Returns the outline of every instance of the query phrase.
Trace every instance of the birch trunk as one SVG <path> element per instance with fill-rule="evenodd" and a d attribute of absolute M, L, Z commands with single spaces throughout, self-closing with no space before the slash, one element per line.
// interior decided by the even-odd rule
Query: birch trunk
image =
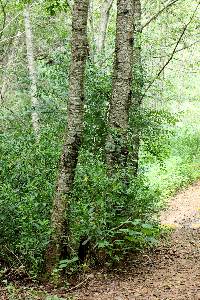
<path fill-rule="evenodd" d="M 89 0 L 75 0 L 74 4 L 72 26 L 72 50 L 71 48 L 72 59 L 70 73 L 69 92 L 68 115 L 68 129 L 66 135 L 63 151 L 60 163 L 60 172 L 58 178 L 56 192 L 53 201 L 53 208 L 51 220 L 51 224 L 53 232 L 46 257 L 46 272 L 50 275 L 57 264 L 63 255 L 64 243 L 66 243 L 66 236 L 67 232 L 66 223 L 66 215 L 69 204 L 69 197 L 72 189 L 78 157 L 78 153 L 82 142 L 83 124 L 84 94 L 84 83 L 85 69 L 87 54 L 87 22 L 88 16 Z"/>
<path fill-rule="evenodd" d="M 108 122 L 109 132 L 106 145 L 107 159 L 108 167 L 112 172 L 114 168 L 124 168 L 127 164 L 127 160 L 129 151 L 128 146 L 128 137 L 129 115 L 131 101 L 132 79 L 133 51 L 134 16 L 134 0 L 117 0 L 117 23 L 116 34 L 115 55 L 115 59 L 113 77 L 113 89 L 110 104 Z"/>
<path fill-rule="evenodd" d="M 138 120 L 140 116 L 141 101 L 142 97 L 143 79 L 143 72 L 141 56 L 141 37 L 142 33 L 141 18 L 141 1 L 139 0 L 135 0 L 134 7 L 134 12 L 135 34 L 134 32 L 135 40 L 134 44 L 133 69 L 133 79 L 134 83 L 132 103 L 133 114 L 136 120 Z M 138 172 L 139 159 L 140 137 L 140 126 L 138 121 L 132 129 L 132 147 L 130 157 L 130 162 L 134 172 L 135 177 L 136 176 Z"/>
<path fill-rule="evenodd" d="M 106 34 L 108 25 L 109 17 L 110 10 L 112 6 L 113 0 L 105 0 L 102 5 L 101 8 L 101 15 L 99 24 L 98 29 L 98 34 L 96 42 L 96 49 L 97 53 L 101 53 L 104 49 L 105 45 Z"/>
<path fill-rule="evenodd" d="M 27 56 L 29 73 L 30 81 L 30 90 L 32 106 L 32 123 L 36 138 L 37 142 L 39 139 L 40 130 L 39 123 L 39 116 L 37 110 L 37 109 L 39 105 L 37 97 L 37 86 L 36 69 L 34 57 L 33 44 L 32 30 L 31 26 L 30 15 L 30 9 L 28 4 L 27 4 L 24 10 L 24 16 L 25 32 L 26 40 Z"/>

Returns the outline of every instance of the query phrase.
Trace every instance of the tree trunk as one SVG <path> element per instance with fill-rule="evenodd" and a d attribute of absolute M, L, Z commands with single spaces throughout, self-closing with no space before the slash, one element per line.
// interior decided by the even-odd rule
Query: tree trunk
<path fill-rule="evenodd" d="M 94 62 L 94 51 L 95 39 L 94 22 L 94 18 L 93 20 L 94 14 L 94 0 L 89 0 L 89 4 L 88 19 L 88 39 L 89 43 L 88 47 L 90 44 L 89 50 L 88 48 L 89 54 L 89 58 L 93 64 Z"/>
<path fill-rule="evenodd" d="M 134 16 L 134 0 L 117 0 L 117 23 L 116 34 L 115 55 L 115 59 L 113 77 L 113 88 L 109 111 L 108 123 L 109 131 L 106 144 L 107 160 L 108 167 L 111 172 L 116 168 L 124 168 L 127 164 L 128 152 L 129 154 L 128 139 L 129 113 L 131 103 L 132 79 L 133 51 Z"/>
<path fill-rule="evenodd" d="M 26 38 L 27 56 L 29 72 L 30 82 L 31 86 L 30 87 L 32 106 L 32 123 L 36 138 L 37 142 L 39 139 L 39 135 L 40 131 L 39 124 L 39 118 L 38 114 L 37 109 L 39 105 L 37 97 L 37 87 L 36 70 L 34 57 L 33 46 L 32 30 L 31 26 L 30 17 L 30 9 L 28 4 L 27 4 L 24 10 L 24 14 L 25 32 Z"/>
<path fill-rule="evenodd" d="M 135 0 L 134 8 L 134 12 L 135 34 L 134 32 L 135 39 L 134 44 L 133 67 L 133 83 L 134 81 L 133 91 L 132 106 L 133 116 L 135 120 L 135 124 L 131 130 L 132 132 L 131 136 L 132 144 L 132 148 L 130 154 L 130 162 L 133 169 L 134 175 L 137 175 L 138 171 L 139 158 L 140 136 L 141 131 L 139 122 L 142 95 L 143 81 L 143 70 L 141 58 L 141 37 L 142 33 L 141 24 L 141 0 Z"/>
<path fill-rule="evenodd" d="M 69 204 L 69 197 L 72 189 L 78 157 L 78 153 L 81 145 L 83 128 L 84 91 L 84 83 L 85 67 L 87 55 L 87 20 L 88 16 L 89 0 L 76 0 L 74 3 L 72 27 L 72 59 L 70 73 L 69 92 L 68 115 L 68 128 L 60 164 L 60 172 L 58 178 L 56 192 L 53 201 L 53 208 L 51 220 L 52 232 L 53 232 L 46 256 L 46 273 L 51 274 L 54 268 L 63 256 L 64 242 L 66 243 L 66 235 L 67 231 L 66 224 L 66 215 Z"/>
<path fill-rule="evenodd" d="M 109 18 L 109 16 L 110 10 L 112 6 L 113 0 L 105 0 L 102 5 L 101 8 L 101 13 L 100 20 L 98 28 L 98 34 L 96 42 L 96 49 L 97 53 L 101 53 L 104 49 L 105 44 L 106 34 Z"/>

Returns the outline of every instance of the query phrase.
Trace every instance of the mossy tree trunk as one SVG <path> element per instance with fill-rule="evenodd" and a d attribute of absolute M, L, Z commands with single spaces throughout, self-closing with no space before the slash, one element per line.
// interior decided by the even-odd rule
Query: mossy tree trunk
<path fill-rule="evenodd" d="M 129 153 L 128 138 L 129 116 L 132 94 L 132 78 L 133 56 L 134 16 L 134 0 L 117 0 L 117 18 L 116 31 L 115 54 L 115 58 L 113 76 L 113 89 L 110 103 L 108 119 L 108 130 L 109 130 L 107 138 L 106 147 L 107 164 L 111 174 L 114 170 L 126 167 Z"/>
<path fill-rule="evenodd" d="M 51 220 L 52 232 L 51 240 L 46 255 L 46 262 L 45 266 L 46 270 L 46 274 L 50 275 L 61 258 L 63 254 L 64 245 L 66 242 L 66 233 L 67 235 L 66 221 L 69 205 L 69 201 L 70 193 L 72 190 L 76 167 L 77 165 L 79 151 L 82 141 L 83 126 L 84 92 L 84 79 L 87 54 L 87 22 L 88 16 L 89 0 L 75 0 L 73 9 L 72 32 L 72 47 L 71 51 L 72 57 L 70 73 L 69 91 L 68 114 L 67 118 L 68 123 L 65 141 L 60 163 L 60 169 L 55 196 L 53 200 L 53 207 Z"/>
<path fill-rule="evenodd" d="M 130 152 L 130 163 L 134 172 L 135 177 L 138 173 L 139 157 L 140 142 L 141 126 L 141 118 L 140 114 L 143 89 L 144 80 L 143 75 L 143 70 L 141 52 L 142 35 L 141 16 L 142 12 L 141 5 L 141 0 L 135 0 L 134 7 L 134 22 L 135 26 L 134 41 L 133 69 L 133 87 L 132 106 L 132 110 L 133 114 L 132 117 L 135 121 L 131 129 L 131 134 L 132 148 Z"/>

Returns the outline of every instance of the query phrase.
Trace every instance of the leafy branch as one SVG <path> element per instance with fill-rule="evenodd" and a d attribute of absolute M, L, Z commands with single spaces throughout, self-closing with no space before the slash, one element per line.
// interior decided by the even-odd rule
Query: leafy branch
<path fill-rule="evenodd" d="M 145 96 L 146 93 L 154 83 L 157 79 L 162 73 L 169 63 L 170 63 L 174 56 L 178 51 L 177 49 L 186 31 L 188 27 L 192 21 L 200 4 L 200 0 L 190 19 L 187 24 L 185 24 L 181 33 L 170 56 L 166 62 L 159 71 L 155 77 L 149 84 L 145 90 L 143 96 L 142 95 L 141 102 Z"/>
<path fill-rule="evenodd" d="M 173 0 L 173 1 L 169 3 L 165 6 L 153 16 L 142 26 L 141 31 L 146 27 L 153 21 L 157 19 L 158 15 L 159 16 L 166 10 L 174 4 L 180 0 Z"/>

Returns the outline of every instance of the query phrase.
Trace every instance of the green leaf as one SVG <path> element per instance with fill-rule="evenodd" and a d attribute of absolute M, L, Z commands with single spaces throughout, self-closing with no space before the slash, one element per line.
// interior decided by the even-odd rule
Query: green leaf
<path fill-rule="evenodd" d="M 104 248 L 109 246 L 110 244 L 108 241 L 104 240 L 100 241 L 98 243 L 98 248 Z"/>

